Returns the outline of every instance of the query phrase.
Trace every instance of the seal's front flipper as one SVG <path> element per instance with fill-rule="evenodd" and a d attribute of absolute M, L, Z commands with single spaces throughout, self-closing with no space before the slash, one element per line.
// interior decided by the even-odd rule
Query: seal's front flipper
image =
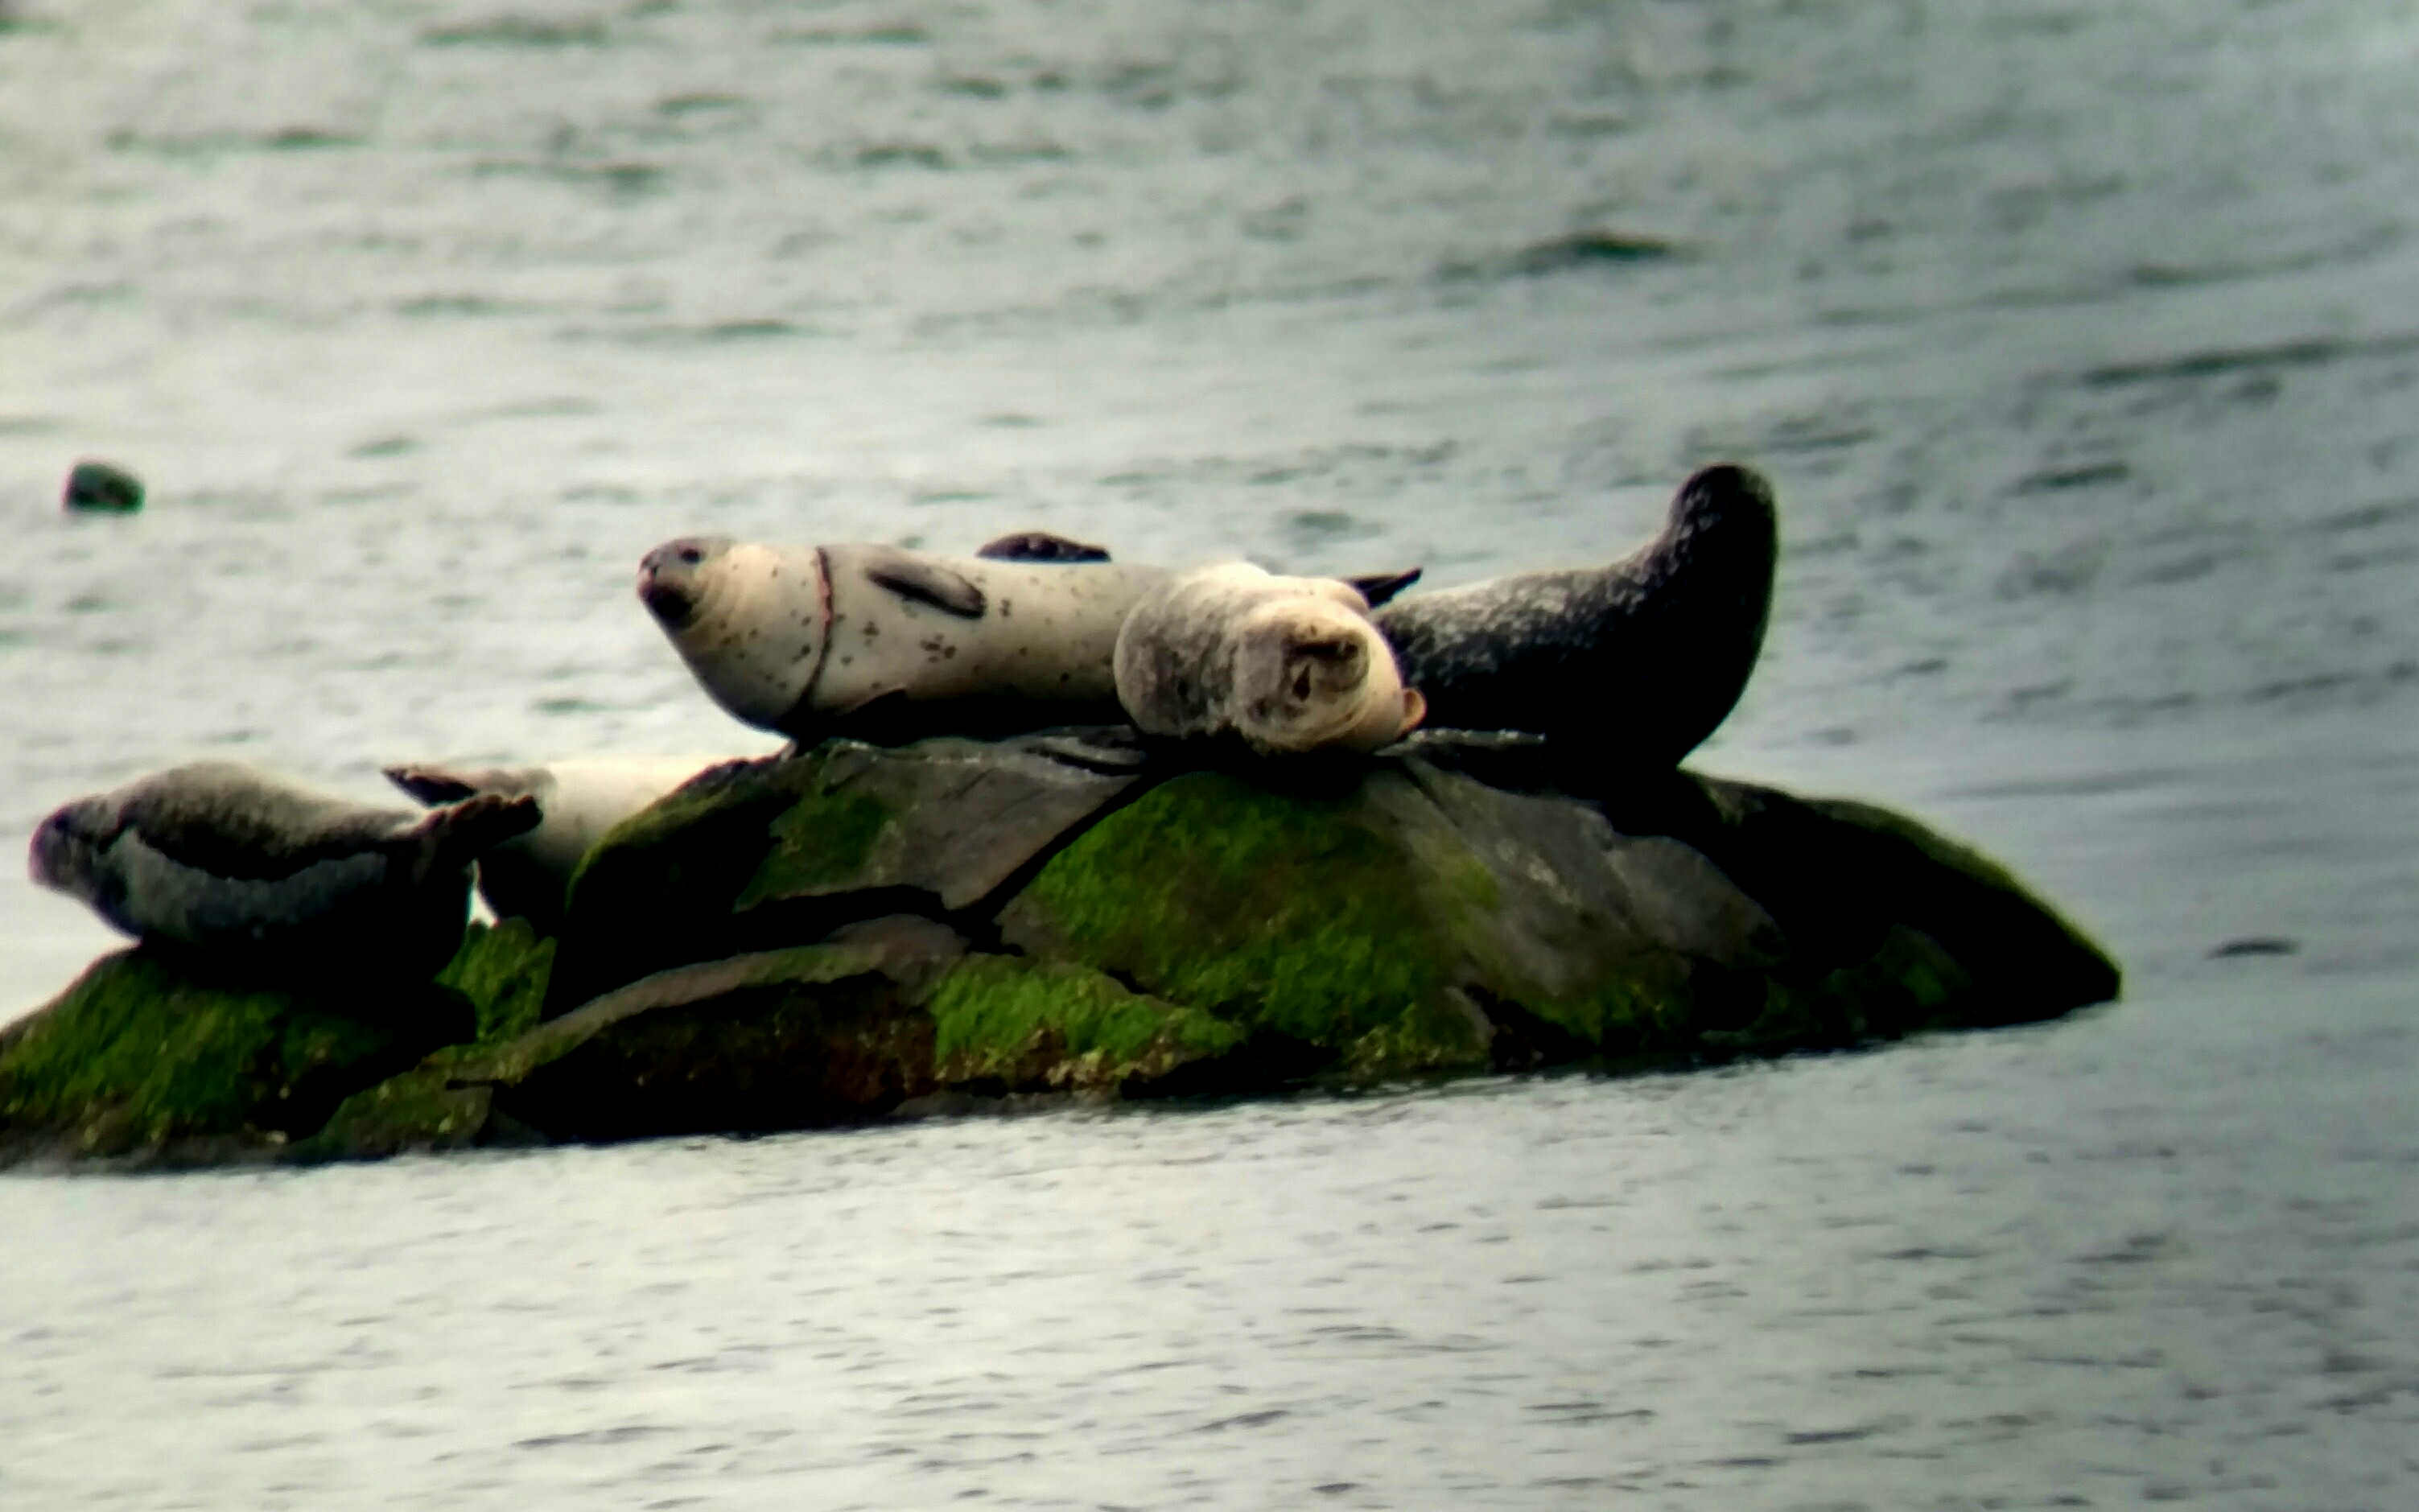
<path fill-rule="evenodd" d="M 963 575 L 901 552 L 886 552 L 866 564 L 867 579 L 903 598 L 923 603 L 962 618 L 979 619 L 985 610 L 986 599 L 980 588 Z"/>
<path fill-rule="evenodd" d="M 417 882 L 443 871 L 466 866 L 498 845 L 537 826 L 543 817 L 539 802 L 532 796 L 507 797 L 494 794 L 481 794 L 459 803 L 434 810 L 416 825 L 397 836 L 393 843 L 407 859 L 412 878 Z"/>
<path fill-rule="evenodd" d="M 1030 531 L 1004 535 L 980 547 L 975 554 L 982 559 L 1036 563 L 1091 563 L 1111 561 L 1110 553 L 1105 548 L 1077 541 L 1047 532 Z"/>
<path fill-rule="evenodd" d="M 431 807 L 462 801 L 483 791 L 481 785 L 471 779 L 448 769 L 421 764 L 403 764 L 382 768 L 383 775 L 396 787 L 424 805 Z"/>
<path fill-rule="evenodd" d="M 1424 569 L 1419 566 L 1398 572 L 1344 577 L 1344 580 L 1361 593 L 1369 609 L 1374 609 L 1387 603 L 1420 579 Z"/>

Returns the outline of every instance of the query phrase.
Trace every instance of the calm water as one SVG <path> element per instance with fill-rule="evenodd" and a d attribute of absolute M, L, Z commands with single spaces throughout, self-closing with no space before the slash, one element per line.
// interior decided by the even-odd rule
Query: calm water
<path fill-rule="evenodd" d="M 60 800 L 199 753 L 242 756 L 374 798 L 384 762 L 769 746 L 703 701 L 629 594 L 638 554 L 688 530 L 958 548 L 1038 524 L 1175 563 L 1235 553 L 1313 571 L 1427 563 L 1432 583 L 1605 557 L 1650 529 L 1681 474 L 1718 455 L 1759 463 L 1781 487 L 1787 553 L 1767 662 L 1703 766 L 1905 804 L 2005 856 L 2103 936 L 2129 968 L 2126 1002 L 2060 1025 L 1687 1077 L 1471 1082 L 1440 1091 L 164 1180 L 0 1180 L 0 1504 L 35 1507 L 1195 1505 L 2402 1508 L 2419 1500 L 2419 17 L 2364 3 L 1698 3 L 886 4 L 16 0 L 0 16 L 0 835 L 15 845 Z M 44 1000 L 110 937 L 8 866 L 0 881 L 0 1017 Z M 130 463 L 154 488 L 139 517 L 64 518 L 56 487 L 78 455 Z"/>

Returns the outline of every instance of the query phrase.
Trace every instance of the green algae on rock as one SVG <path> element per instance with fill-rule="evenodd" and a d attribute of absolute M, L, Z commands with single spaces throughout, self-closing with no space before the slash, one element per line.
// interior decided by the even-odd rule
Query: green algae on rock
<path fill-rule="evenodd" d="M 934 921 L 901 915 L 857 925 L 831 941 L 659 971 L 504 1041 L 442 1048 L 421 1065 L 351 1098 L 296 1155 L 302 1159 L 352 1158 L 480 1144 L 703 1133 L 748 1133 L 866 1121 L 937 1093 L 1143 1092 L 1221 1089 L 1233 1077 L 1202 1070 L 1225 1067 L 1245 1031 L 1210 1015 L 1130 992 L 1102 974 L 1068 963 L 966 953 L 963 940 Z"/>
<path fill-rule="evenodd" d="M 0 1032 L 0 1160 L 64 1156 L 124 1157 L 136 1162 L 220 1160 L 274 1149 L 318 1127 L 343 1096 L 412 1064 L 438 1043 L 468 1032 L 472 1014 L 457 994 L 428 986 L 370 1003 L 355 998 L 341 1004 L 293 990 L 210 982 L 152 950 L 134 947 L 103 957 L 50 1004 Z"/>
<path fill-rule="evenodd" d="M 538 1023 L 558 943 L 550 936 L 541 936 L 527 920 L 514 918 L 492 926 L 475 922 L 470 925 L 455 958 L 436 979 L 439 985 L 459 992 L 470 1001 L 476 1014 L 475 1041 L 495 1041 L 522 1033 Z"/>
<path fill-rule="evenodd" d="M 1423 906 L 1428 894 L 1483 905 L 1490 876 L 1472 856 L 1447 853 L 1418 868 L 1402 838 L 1368 822 L 1364 797 L 1371 785 L 1401 779 L 1380 772 L 1345 796 L 1279 793 L 1225 773 L 1197 772 L 1174 778 L 1102 821 L 1050 861 L 1001 915 L 1002 938 L 1037 955 L 1065 957 L 1128 977 L 1148 993 L 1207 1011 L 1254 1030 L 1339 1050 L 1373 1033 L 1372 1046 L 1395 1045 L 1367 1068 L 1376 1074 L 1407 1058 L 1427 1067 L 1486 1064 L 1485 1041 L 1458 1012 L 1440 1017 L 1445 1035 L 1403 1035 L 1405 1015 L 1437 1006 L 1452 985 L 1456 933 L 1468 909 Z"/>
<path fill-rule="evenodd" d="M 1069 962 L 994 955 L 968 955 L 942 980 L 928 1007 L 934 1025 L 935 1079 L 944 1088 L 963 1091 L 1112 1090 L 1128 1093 L 1175 1089 L 1210 1089 L 1213 1078 L 1181 1073 L 1215 1064 L 1247 1041 L 1244 1028 L 1210 1013 L 1130 991 L 1104 974 Z"/>

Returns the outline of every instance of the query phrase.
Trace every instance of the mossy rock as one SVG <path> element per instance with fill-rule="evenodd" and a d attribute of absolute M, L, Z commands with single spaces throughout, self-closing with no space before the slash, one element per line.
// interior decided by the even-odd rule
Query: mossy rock
<path fill-rule="evenodd" d="M 1144 1094 L 1273 1085 L 1279 1078 L 1252 1064 L 1246 1031 L 1203 1012 L 1133 993 L 1100 973 L 1067 963 L 967 952 L 961 937 L 931 920 L 899 915 L 855 927 L 832 942 L 677 967 L 649 976 L 504 1041 L 442 1049 L 418 1067 L 353 1097 L 299 1153 L 303 1159 L 357 1157 L 530 1139 L 605 1140 L 672 1134 L 763 1132 L 867 1121 L 939 1093 L 978 1098 L 1025 1093 Z"/>
<path fill-rule="evenodd" d="M 1237 1093 L 1565 1063 L 1628 1068 L 1848 1046 L 1928 1029 L 2041 1020 L 2116 995 L 2119 976 L 2103 950 L 1986 856 L 1893 810 L 1677 772 L 1591 795 L 1581 757 L 1503 741 L 1421 740 L 1378 760 L 1194 767 L 1078 733 L 991 743 L 945 738 L 893 751 L 837 741 L 799 757 L 723 767 L 615 830 L 582 865 L 560 942 L 516 920 L 470 931 L 447 971 L 384 1017 L 294 994 L 210 986 L 139 950 L 104 960 L 52 1009 L 0 1034 L 0 1110 L 12 1149 L 191 1158 L 267 1150 L 320 1159 L 506 1142 L 800 1128 L 871 1119 L 963 1095 Z"/>
<path fill-rule="evenodd" d="M 1131 991 L 1104 974 L 1069 962 L 975 953 L 957 964 L 932 995 L 927 1011 L 934 1025 L 934 1080 L 941 1088 L 971 1094 L 1036 1091 L 1117 1092 L 1129 1095 L 1218 1089 L 1250 1074 L 1233 1060 L 1251 1038 L 1243 1027 L 1204 1011 Z"/>
<path fill-rule="evenodd" d="M 1733 978 L 1776 953 L 1771 922 L 1686 851 L 1615 835 L 1596 813 L 1569 800 L 1504 794 L 1410 763 L 1388 763 L 1339 793 L 1274 790 L 1232 772 L 1196 772 L 1170 779 L 1097 825 L 1051 861 L 999 918 L 1003 939 L 1034 954 L 1073 960 L 1302 1049 L 1298 1061 L 1358 1082 L 1663 1047 L 1687 1041 L 1707 995 L 1734 993 Z M 1674 873 L 1716 894 L 1711 903 L 1674 905 L 1667 889 Z M 1436 801 L 1441 785 L 1465 813 Z"/>
<path fill-rule="evenodd" d="M 319 993 L 215 982 L 150 949 L 136 947 L 100 958 L 51 1004 L 8 1027 L 0 1041 L 0 1158 L 116 1156 L 139 1162 L 215 1160 L 272 1151 L 318 1127 L 345 1096 L 419 1060 L 435 1045 L 469 1033 L 473 1011 L 458 994 L 431 985 L 377 1001 L 334 1002 Z"/>
<path fill-rule="evenodd" d="M 493 925 L 471 923 L 452 963 L 436 978 L 439 985 L 461 993 L 471 1004 L 475 1013 L 475 1041 L 497 1042 L 524 1033 L 540 1020 L 558 943 L 551 937 L 539 935 L 527 919 L 511 918 Z"/>
<path fill-rule="evenodd" d="M 990 743 L 946 736 L 894 750 L 835 739 L 793 758 L 732 764 L 689 784 L 610 831 L 582 862 L 569 887 L 562 949 L 547 1011 L 563 1013 L 603 992 L 666 967 L 810 941 L 851 921 L 908 910 L 946 918 L 980 911 L 1045 852 L 1134 785 L 1144 767 L 1140 751 L 1114 732 L 1074 729 Z"/>
<path fill-rule="evenodd" d="M 1601 804 L 1482 782 L 1446 764 L 1414 755 L 1376 763 L 1352 783 L 1295 792 L 1220 770 L 1177 776 L 1106 817 L 1054 857 L 999 917 L 1002 939 L 1040 957 L 1075 961 L 1244 1027 L 1295 1040 L 1326 1073 L 1362 1082 L 1435 1072 L 1595 1059 L 1622 1064 L 1836 1047 L 1930 1027 L 2042 1019 L 2115 995 L 2119 978 L 2103 952 L 1987 859 L 1901 815 L 1854 803 L 1806 803 L 1768 790 L 1682 774 L 1625 804 L 1633 822 L 1616 825 Z"/>
<path fill-rule="evenodd" d="M 304 1161 L 358 1158 L 497 1142 L 504 1129 L 492 1116 L 487 1088 L 458 1081 L 464 1066 L 482 1066 L 495 1048 L 517 1040 L 537 1026 L 556 949 L 554 938 L 539 935 L 526 919 L 513 918 L 491 926 L 474 922 L 437 983 L 469 1000 L 477 1031 L 469 1041 L 438 1047 L 418 1065 L 357 1089 L 343 1101 L 311 1137 L 293 1146 L 292 1156 Z"/>

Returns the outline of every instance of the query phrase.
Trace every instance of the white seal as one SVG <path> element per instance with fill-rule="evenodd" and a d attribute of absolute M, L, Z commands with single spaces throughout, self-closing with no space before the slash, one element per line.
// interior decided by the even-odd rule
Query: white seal
<path fill-rule="evenodd" d="M 386 767 L 383 774 L 400 789 L 427 806 L 456 803 L 482 794 L 534 800 L 541 816 L 537 826 L 485 852 L 478 862 L 478 891 L 499 918 L 524 917 L 542 933 L 555 933 L 561 926 L 567 885 L 582 857 L 607 832 L 708 768 L 735 758 L 700 755 L 583 758 L 524 766 L 482 766 L 423 763 Z"/>
<path fill-rule="evenodd" d="M 691 536 L 657 546 L 640 563 L 637 591 L 705 690 L 736 718 L 811 743 L 838 732 L 883 742 L 930 733 L 1003 733 L 1060 724 L 1115 721 L 1118 717 L 1112 662 L 1118 627 L 1143 594 L 1169 579 L 1165 569 L 1109 562 L 933 556 L 879 545 L 778 546 Z"/>
<path fill-rule="evenodd" d="M 1175 738 L 1235 736 L 1258 754 L 1288 754 L 1331 748 L 1366 752 L 1394 742 L 1421 723 L 1425 704 L 1419 691 L 1404 687 L 1392 652 L 1372 623 L 1366 599 L 1353 585 L 1337 579 L 1273 576 L 1249 563 L 1229 562 L 1188 573 L 1147 595 L 1131 612 L 1116 643 L 1117 691 L 1130 718 L 1148 734 Z"/>

